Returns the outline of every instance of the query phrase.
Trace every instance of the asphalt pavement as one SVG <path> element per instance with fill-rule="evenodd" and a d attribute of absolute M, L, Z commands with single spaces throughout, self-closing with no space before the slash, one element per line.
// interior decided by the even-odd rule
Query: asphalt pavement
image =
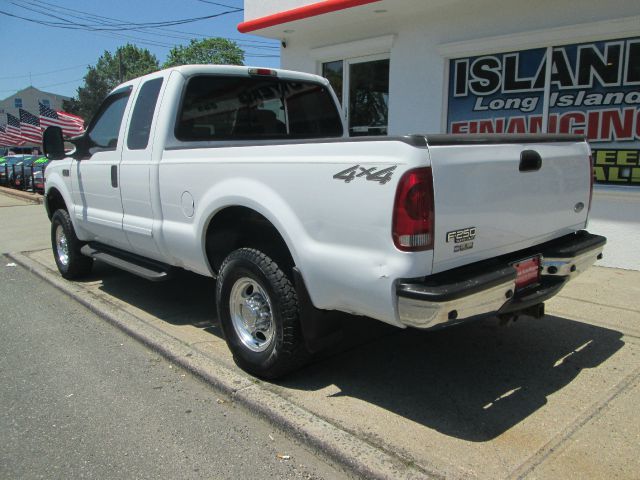
<path fill-rule="evenodd" d="M 148 478 L 218 478 L 222 479 L 257 478 L 327 479 L 346 478 L 345 474 L 308 451 L 269 424 L 240 408 L 227 396 L 213 390 L 190 374 L 110 325 L 78 303 L 0 255 L 0 405 L 0 479 L 59 478 L 139 479 Z"/>

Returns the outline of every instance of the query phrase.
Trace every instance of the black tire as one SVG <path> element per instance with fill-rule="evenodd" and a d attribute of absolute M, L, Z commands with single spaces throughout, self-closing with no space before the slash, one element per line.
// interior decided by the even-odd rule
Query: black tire
<path fill-rule="evenodd" d="M 241 248 L 231 253 L 222 264 L 216 286 L 216 298 L 218 317 L 227 343 L 239 367 L 256 376 L 268 379 L 275 379 L 303 366 L 310 356 L 306 348 L 300 325 L 298 301 L 296 291 L 287 275 L 272 259 L 259 250 L 247 248 Z M 232 320 L 232 297 L 238 299 L 237 291 L 252 282 L 256 284 L 255 291 L 253 286 L 245 287 L 253 299 L 252 291 L 263 301 L 263 292 L 268 298 L 263 302 L 270 314 L 271 335 L 265 335 L 260 332 L 254 337 L 242 336 L 242 326 L 236 327 L 239 323 Z M 264 340 L 265 345 L 257 345 Z M 252 344 L 252 348 L 247 345 Z"/>
<path fill-rule="evenodd" d="M 71 220 L 67 211 L 62 209 L 57 209 L 54 213 L 51 220 L 51 240 L 53 253 L 56 264 L 60 273 L 64 278 L 72 280 L 87 276 L 91 271 L 93 264 L 93 259 L 85 256 L 80 253 L 80 249 L 85 244 L 79 240 L 76 235 Z M 60 234 L 64 236 L 66 244 L 66 252 L 64 252 L 64 247 L 59 245 L 58 240 L 58 230 L 60 227 Z M 62 258 L 64 253 L 66 253 L 66 261 Z"/>

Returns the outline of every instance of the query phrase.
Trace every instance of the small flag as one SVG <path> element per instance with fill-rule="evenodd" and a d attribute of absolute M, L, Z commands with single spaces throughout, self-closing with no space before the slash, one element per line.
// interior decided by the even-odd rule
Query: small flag
<path fill-rule="evenodd" d="M 11 139 L 6 133 L 5 127 L 4 126 L 0 126 L 0 146 L 11 146 L 13 143 Z"/>
<path fill-rule="evenodd" d="M 59 118 L 62 119 L 65 124 L 63 128 L 63 132 L 72 137 L 73 136 L 82 135 L 80 134 L 84 133 L 85 127 L 84 120 L 79 116 L 62 111 L 57 111 Z"/>
<path fill-rule="evenodd" d="M 62 127 L 63 125 L 62 121 L 60 121 L 56 111 L 46 106 L 39 102 L 40 125 L 44 129 L 50 126 L 57 126 Z"/>
<path fill-rule="evenodd" d="M 71 137 L 82 134 L 84 131 L 84 121 L 81 117 L 61 111 L 56 111 L 40 103 L 39 102 L 40 124 L 44 129 L 50 126 L 57 126 L 62 128 L 64 136 Z"/>
<path fill-rule="evenodd" d="M 28 142 L 37 143 L 42 143 L 42 132 L 38 117 L 23 109 L 19 109 L 20 121 L 21 137 Z"/>
<path fill-rule="evenodd" d="M 18 118 L 12 115 L 7 113 L 7 123 L 5 128 L 5 132 L 9 137 L 12 142 L 14 146 L 24 145 L 25 141 L 21 136 L 20 122 Z"/>

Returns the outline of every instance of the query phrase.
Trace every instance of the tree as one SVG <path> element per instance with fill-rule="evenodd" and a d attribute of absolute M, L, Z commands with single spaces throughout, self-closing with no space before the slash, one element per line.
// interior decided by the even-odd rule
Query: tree
<path fill-rule="evenodd" d="M 222 38 L 208 38 L 201 40 L 191 40 L 189 45 L 185 46 L 176 46 L 171 49 L 169 53 L 166 61 L 163 65 L 164 68 L 188 64 L 219 64 L 244 65 L 244 51 L 234 41 Z"/>
<path fill-rule="evenodd" d="M 106 50 L 94 66 L 89 66 L 84 79 L 84 86 L 78 88 L 77 99 L 72 99 L 63 105 L 63 109 L 68 107 L 70 113 L 75 113 L 84 118 L 87 123 L 97 110 L 102 101 L 111 90 L 121 82 L 159 70 L 159 63 L 156 57 L 146 49 L 141 49 L 134 45 L 128 44 L 117 49 L 113 54 Z"/>

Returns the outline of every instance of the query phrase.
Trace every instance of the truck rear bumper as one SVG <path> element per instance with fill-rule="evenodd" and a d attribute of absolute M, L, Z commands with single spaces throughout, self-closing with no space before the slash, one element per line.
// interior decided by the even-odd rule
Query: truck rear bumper
<path fill-rule="evenodd" d="M 404 325 L 424 329 L 452 325 L 479 316 L 513 313 L 543 302 L 558 293 L 567 282 L 601 258 L 606 238 L 581 231 L 534 247 L 497 258 L 481 262 L 431 276 L 417 279 L 400 280 L 397 285 L 399 321 Z M 541 278 L 538 284 L 516 290 L 516 270 L 511 263 L 539 254 L 541 258 Z"/>

